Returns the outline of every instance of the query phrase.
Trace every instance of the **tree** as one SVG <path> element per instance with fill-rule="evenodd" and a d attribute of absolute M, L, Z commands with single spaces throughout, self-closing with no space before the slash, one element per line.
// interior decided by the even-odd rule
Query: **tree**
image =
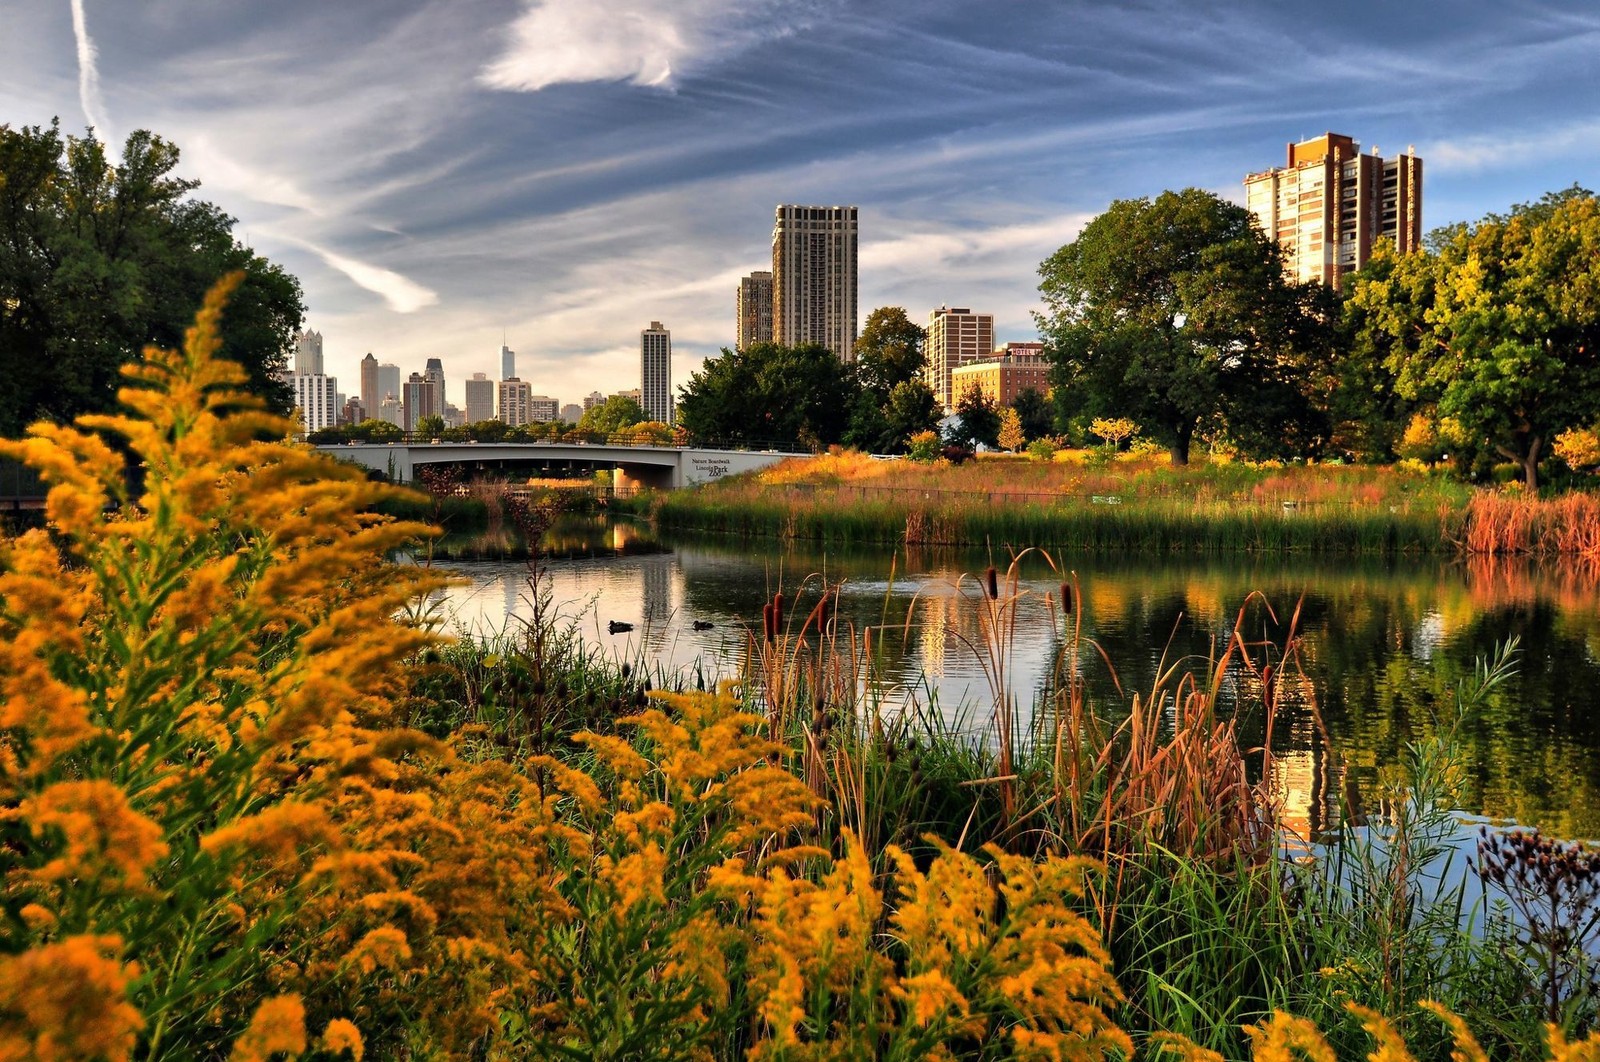
<path fill-rule="evenodd" d="M 1030 440 L 1045 437 L 1054 431 L 1054 412 L 1048 400 L 1036 388 L 1028 387 L 1021 390 L 1010 405 L 1017 412 L 1024 435 Z"/>
<path fill-rule="evenodd" d="M 1053 381 L 1062 420 L 1080 413 L 1133 415 L 1168 446 L 1175 464 L 1187 463 L 1191 443 L 1202 422 L 1213 419 L 1257 443 L 1293 430 L 1293 444 L 1309 449 L 1319 444 L 1316 411 L 1302 385 L 1313 377 L 1311 361 L 1327 357 L 1330 301 L 1320 285 L 1292 283 L 1284 273 L 1281 249 L 1258 229 L 1248 211 L 1201 189 L 1189 189 L 1148 199 L 1118 200 L 1040 267 L 1046 311 L 1037 318 L 1054 363 Z"/>
<path fill-rule="evenodd" d="M 961 396 L 956 408 L 960 426 L 952 433 L 951 441 L 975 448 L 979 445 L 994 447 L 998 446 L 998 435 L 1000 427 L 1000 415 L 995 402 L 986 394 L 977 382 L 972 381 Z"/>
<path fill-rule="evenodd" d="M 1008 406 L 1000 411 L 1000 424 L 997 436 L 998 445 L 1006 451 L 1015 453 L 1021 450 L 1027 441 L 1022 429 L 1020 416 L 1014 408 Z"/>
<path fill-rule="evenodd" d="M 854 347 L 858 380 L 860 384 L 885 398 L 899 384 L 919 379 L 926 362 L 923 344 L 926 339 L 926 330 L 910 320 L 903 307 L 881 307 L 869 313 Z"/>
<path fill-rule="evenodd" d="M 441 436 L 445 430 L 445 422 L 442 416 L 435 414 L 429 414 L 418 418 L 414 429 L 416 434 L 435 438 Z"/>
<path fill-rule="evenodd" d="M 1120 449 L 1123 442 L 1137 433 L 1139 429 L 1137 424 L 1132 419 L 1125 418 L 1098 418 L 1090 424 L 1089 431 L 1104 440 L 1114 450 Z"/>
<path fill-rule="evenodd" d="M 926 382 L 919 378 L 897 383 L 891 391 L 884 411 L 890 439 L 884 452 L 901 453 L 908 447 L 911 437 L 925 431 L 934 430 L 941 418 L 942 412 L 938 399 Z"/>
<path fill-rule="evenodd" d="M 1351 279 L 1348 301 L 1370 334 L 1397 396 L 1457 426 L 1469 442 L 1518 463 L 1529 491 L 1538 488 L 1538 464 L 1553 439 L 1567 429 L 1588 426 L 1600 415 L 1600 201 L 1588 190 L 1574 187 L 1469 225 L 1459 225 L 1431 233 L 1428 250 L 1398 258 L 1384 258 Z"/>
<path fill-rule="evenodd" d="M 646 415 L 640 403 L 631 397 L 624 395 L 611 395 L 604 403 L 593 406 L 583 412 L 577 427 L 581 431 L 589 431 L 610 434 L 619 431 L 646 420 Z"/>
<path fill-rule="evenodd" d="M 680 389 L 679 416 L 684 427 L 696 441 L 729 444 L 807 441 L 820 446 L 840 442 L 849 422 L 856 387 L 845 367 L 828 349 L 812 344 L 790 347 L 772 343 L 757 343 L 742 351 L 723 350 L 720 356 L 709 359 Z"/>
<path fill-rule="evenodd" d="M 219 276 L 241 269 L 245 277 L 227 306 L 222 323 L 222 355 L 245 367 L 249 390 L 265 398 L 275 412 L 288 413 L 293 397 L 277 377 L 305 314 L 299 284 L 293 277 L 234 241 L 233 219 L 214 205 L 187 197 L 198 183 L 172 176 L 180 157 L 176 146 L 142 129 L 127 137 L 120 162 L 113 165 L 95 136 L 63 137 L 56 122 L 48 128 L 0 126 L 0 379 L 0 436 L 14 435 L 38 417 L 63 422 L 80 413 L 114 410 L 121 365 L 141 358 L 145 346 L 179 346 L 194 308 Z"/>

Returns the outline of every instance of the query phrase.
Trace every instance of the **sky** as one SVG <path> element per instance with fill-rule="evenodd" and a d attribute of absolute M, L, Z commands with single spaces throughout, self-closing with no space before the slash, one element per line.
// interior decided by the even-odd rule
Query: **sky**
<path fill-rule="evenodd" d="M 472 372 L 498 376 L 501 338 L 518 353 L 518 376 L 565 403 L 639 386 L 639 330 L 658 320 L 673 331 L 675 385 L 732 339 L 738 277 L 770 266 L 771 226 L 777 203 L 860 206 L 859 307 L 902 306 L 919 322 L 941 304 L 995 314 L 997 341 L 1033 339 L 1039 263 L 1112 201 L 1196 185 L 1241 203 L 1243 174 L 1282 164 L 1286 143 L 1334 130 L 1390 156 L 1412 146 L 1424 159 L 1424 227 L 1473 219 L 1575 183 L 1600 184 L 1600 4 L 1590 0 L 1344 0 L 1148 0 L 1139 4 L 1058 0 L 255 0 L 0 0 L 0 124 L 93 127 L 113 145 L 143 127 L 176 142 L 198 193 L 238 219 L 237 236 L 302 281 L 310 326 L 324 335 L 327 369 L 353 394 L 363 354 L 419 372 L 428 356 L 443 358 L 452 402 Z"/>

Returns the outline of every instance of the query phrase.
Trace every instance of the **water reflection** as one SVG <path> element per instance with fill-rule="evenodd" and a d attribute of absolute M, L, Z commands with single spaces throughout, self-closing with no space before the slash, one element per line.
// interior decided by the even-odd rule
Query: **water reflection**
<path fill-rule="evenodd" d="M 1113 711 L 1134 690 L 1149 691 L 1161 669 L 1176 663 L 1207 674 L 1239 617 L 1252 653 L 1273 663 L 1294 622 L 1307 681 L 1284 694 L 1270 727 L 1271 767 L 1295 824 L 1313 835 L 1329 822 L 1336 800 L 1322 728 L 1350 784 L 1369 796 L 1409 742 L 1433 734 L 1452 717 L 1454 690 L 1507 637 L 1520 639 L 1518 671 L 1463 728 L 1468 811 L 1539 824 L 1561 836 L 1600 836 L 1600 613 L 1592 579 L 1575 570 L 1506 563 L 1458 565 L 1422 558 L 1336 560 L 1274 557 L 1064 557 L 1055 569 L 1039 556 L 1024 561 L 1008 683 L 1025 708 L 1060 659 L 1064 619 L 1052 604 L 1065 568 L 1075 572 L 1081 589 L 1083 631 L 1105 654 L 1084 646 L 1076 663 L 1095 701 Z M 638 530 L 618 524 L 603 548 L 571 549 L 548 565 L 555 599 L 586 637 L 618 657 L 731 675 L 740 669 L 752 625 L 759 632 L 761 606 L 780 588 L 797 601 L 790 613 L 798 624 L 825 584 L 841 584 L 839 620 L 855 630 L 878 627 L 888 678 L 905 696 L 932 697 L 946 718 L 977 732 L 988 725 L 993 699 L 974 650 L 982 640 L 971 577 L 991 561 L 987 554 L 782 551 L 769 544 L 692 540 L 657 543 Z M 519 561 L 459 564 L 468 584 L 447 594 L 447 605 L 466 625 L 498 630 L 510 615 L 527 615 L 525 568 Z M 1236 669 L 1224 679 L 1222 702 L 1237 714 L 1245 741 L 1260 746 L 1269 737 L 1257 679 Z M 633 625 L 627 633 L 609 634 L 611 620 Z"/>

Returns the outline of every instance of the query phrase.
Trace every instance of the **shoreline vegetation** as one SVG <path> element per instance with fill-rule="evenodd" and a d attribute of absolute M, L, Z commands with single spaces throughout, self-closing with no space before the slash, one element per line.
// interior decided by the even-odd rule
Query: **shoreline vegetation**
<path fill-rule="evenodd" d="M 1559 556 L 1600 563 L 1600 500 L 1577 490 L 1548 499 L 1467 487 L 1440 475 L 1389 467 L 1215 463 L 1172 468 L 1152 457 L 1118 460 L 1041 462 L 999 454 L 958 466 L 880 460 L 841 451 L 708 485 L 620 502 L 665 529 L 801 541 L 829 545 L 979 546 L 1125 552 L 1284 551 L 1365 554 L 1415 553 Z"/>
<path fill-rule="evenodd" d="M 1408 742 L 1374 807 L 1346 809 L 1322 859 L 1285 858 L 1269 742 L 1245 748 L 1217 696 L 1224 680 L 1244 682 L 1271 729 L 1280 692 L 1300 680 L 1295 617 L 1277 645 L 1247 641 L 1240 621 L 1213 659 L 1170 666 L 1149 689 L 1106 704 L 1089 699 L 1080 668 L 1095 658 L 1071 576 L 1048 592 L 1062 647 L 1037 729 L 1024 722 L 1008 653 L 1023 594 L 1018 565 L 981 572 L 967 587 L 982 628 L 972 645 L 991 681 L 994 739 L 975 743 L 940 728 L 935 714 L 886 715 L 878 692 L 884 639 L 840 620 L 826 586 L 803 604 L 775 594 L 742 675 L 714 686 L 605 657 L 577 635 L 535 562 L 528 574 L 533 616 L 493 641 L 443 638 L 418 606 L 441 574 L 385 559 L 437 529 L 375 515 L 396 493 L 300 445 L 242 389 L 243 371 L 218 358 L 217 322 L 236 277 L 211 294 L 182 351 L 149 351 L 120 394 L 129 414 L 38 427 L 0 452 L 26 460 L 52 483 L 47 526 L 0 543 L 0 800 L 6 810 L 0 955 L 0 1056 L 83 1060 L 702 1059 L 1292 1059 L 1589 1059 L 1600 1053 L 1593 975 L 1585 950 L 1600 919 L 1600 857 L 1524 830 L 1482 835 L 1478 876 L 1432 887 L 1458 825 L 1450 809 L 1464 770 L 1453 739 L 1517 665 L 1511 645 L 1462 682 L 1431 735 Z M 530 542 L 552 514 L 523 504 L 511 516 Z M 122 472 L 128 458 L 146 469 L 137 498 Z"/>

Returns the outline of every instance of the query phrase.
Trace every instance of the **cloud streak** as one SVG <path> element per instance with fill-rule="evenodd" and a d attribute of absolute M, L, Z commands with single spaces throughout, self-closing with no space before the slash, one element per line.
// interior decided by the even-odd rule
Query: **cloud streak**
<path fill-rule="evenodd" d="M 291 242 L 299 244 L 317 255 L 330 267 L 338 271 L 360 287 L 382 297 L 390 309 L 397 313 L 410 314 L 434 305 L 440 301 L 436 292 L 394 271 L 357 260 L 310 242 L 290 237 Z"/>
<path fill-rule="evenodd" d="M 83 0 L 71 0 L 71 10 L 78 65 L 78 81 L 80 105 L 87 122 L 97 130 L 102 141 L 110 143 L 110 125 L 105 115 L 104 105 L 100 90 L 97 65 L 98 51 L 88 32 Z"/>

